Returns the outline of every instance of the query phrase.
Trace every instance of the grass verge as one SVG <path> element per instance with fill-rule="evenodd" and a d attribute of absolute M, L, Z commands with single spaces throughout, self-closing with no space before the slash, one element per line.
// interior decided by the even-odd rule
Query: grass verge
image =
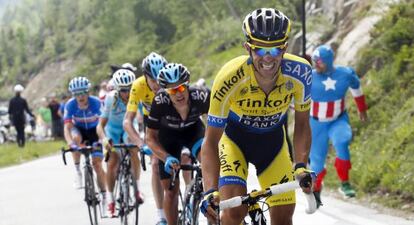
<path fill-rule="evenodd" d="M 0 168 L 4 167 L 18 164 L 22 163 L 45 156 L 57 153 L 61 147 L 65 145 L 64 141 L 58 140 L 60 141 L 36 142 L 27 142 L 25 148 L 18 148 L 16 143 L 7 143 L 0 145 Z"/>

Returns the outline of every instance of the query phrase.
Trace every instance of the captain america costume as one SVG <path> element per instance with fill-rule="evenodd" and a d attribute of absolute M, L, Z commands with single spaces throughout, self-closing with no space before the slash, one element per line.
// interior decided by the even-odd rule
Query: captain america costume
<path fill-rule="evenodd" d="M 326 70 L 323 72 L 318 72 L 315 68 L 312 72 L 312 79 L 311 98 L 312 100 L 310 114 L 310 124 L 312 132 L 312 142 L 310 154 L 310 167 L 317 175 L 314 191 L 321 191 L 323 178 L 326 174 L 325 163 L 329 147 L 329 141 L 330 139 L 337 154 L 335 165 L 339 179 L 343 182 L 349 181 L 349 171 L 351 167 L 349 148 L 352 136 L 352 132 L 346 108 L 345 100 L 347 91 L 349 89 L 356 103 L 359 112 L 363 112 L 367 110 L 364 96 L 361 88 L 359 79 L 354 70 L 350 67 L 338 66 L 333 65 L 334 56 L 332 50 L 327 46 L 320 46 L 314 52 L 312 58 L 315 63 L 322 63 L 326 65 Z"/>

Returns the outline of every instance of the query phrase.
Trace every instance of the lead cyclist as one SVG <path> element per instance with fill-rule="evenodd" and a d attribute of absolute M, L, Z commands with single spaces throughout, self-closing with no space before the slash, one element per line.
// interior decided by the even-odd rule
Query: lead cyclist
<path fill-rule="evenodd" d="M 225 200 L 237 196 L 246 194 L 247 187 L 248 162 L 255 165 L 259 182 L 262 189 L 268 188 L 272 185 L 287 182 L 296 179 L 301 180 L 306 177 L 306 182 L 301 182 L 303 191 L 310 194 L 312 183 L 310 177 L 310 171 L 306 169 L 311 140 L 309 119 L 311 76 L 311 67 L 305 59 L 286 53 L 288 36 L 290 31 L 291 22 L 282 12 L 272 8 L 261 8 L 253 11 L 245 17 L 242 28 L 246 39 L 244 47 L 249 55 L 237 57 L 224 65 L 215 78 L 212 90 L 206 133 L 201 152 L 202 169 L 205 192 L 201 206 L 201 210 L 208 219 L 210 223 L 215 224 L 219 216 L 212 207 L 221 199 Z M 270 208 L 271 225 L 291 225 L 295 206 L 295 191 L 285 193 L 268 197 L 266 201 Z M 289 107 L 294 98 L 295 109 L 294 148 L 294 167 L 290 159 L 284 126 Z M 247 212 L 247 205 L 238 207 L 224 210 L 221 216 L 221 225 L 240 225 Z"/>

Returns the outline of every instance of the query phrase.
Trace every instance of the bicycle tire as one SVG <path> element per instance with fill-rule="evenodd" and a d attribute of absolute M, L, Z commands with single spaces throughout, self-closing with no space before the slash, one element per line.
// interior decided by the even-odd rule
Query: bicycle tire
<path fill-rule="evenodd" d="M 97 214 L 98 216 L 97 210 L 98 200 L 96 196 L 95 187 L 93 177 L 93 173 L 92 168 L 86 168 L 84 173 L 85 179 L 85 199 L 88 209 L 89 216 L 91 225 L 98 225 L 98 219 Z"/>
<path fill-rule="evenodd" d="M 131 195 L 128 197 L 132 198 L 130 202 L 131 202 L 130 209 L 132 210 L 132 214 L 130 215 L 133 215 L 132 220 L 134 225 L 138 225 L 139 217 L 139 206 L 137 198 L 138 198 L 137 193 L 138 195 L 138 189 L 137 184 L 133 176 L 131 175 L 129 176 L 130 180 L 130 183 L 132 187 L 132 197 Z"/>

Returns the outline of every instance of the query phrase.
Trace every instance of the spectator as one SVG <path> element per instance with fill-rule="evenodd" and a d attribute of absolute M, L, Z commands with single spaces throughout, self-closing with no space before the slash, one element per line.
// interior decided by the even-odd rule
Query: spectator
<path fill-rule="evenodd" d="M 61 122 L 62 118 L 59 114 L 60 103 L 57 100 L 55 95 L 52 95 L 49 101 L 48 106 L 51 112 L 52 124 L 52 137 L 55 138 L 63 138 L 63 125 Z"/>
<path fill-rule="evenodd" d="M 46 99 L 47 98 L 42 98 L 41 102 L 41 106 L 39 107 L 38 112 L 42 128 L 43 133 L 43 137 L 45 138 L 49 137 L 49 132 L 51 128 L 51 125 L 52 117 L 50 108 L 48 107 L 48 103 Z"/>
<path fill-rule="evenodd" d="M 26 121 L 25 118 L 25 112 L 26 112 L 32 117 L 34 117 L 28 106 L 27 101 L 23 98 L 21 96 L 22 91 L 23 93 L 24 88 L 22 85 L 18 84 L 14 87 L 15 96 L 10 100 L 9 105 L 8 111 L 11 123 L 15 128 L 17 132 L 17 143 L 19 147 L 23 148 L 25 144 L 25 135 L 24 130 Z"/>

